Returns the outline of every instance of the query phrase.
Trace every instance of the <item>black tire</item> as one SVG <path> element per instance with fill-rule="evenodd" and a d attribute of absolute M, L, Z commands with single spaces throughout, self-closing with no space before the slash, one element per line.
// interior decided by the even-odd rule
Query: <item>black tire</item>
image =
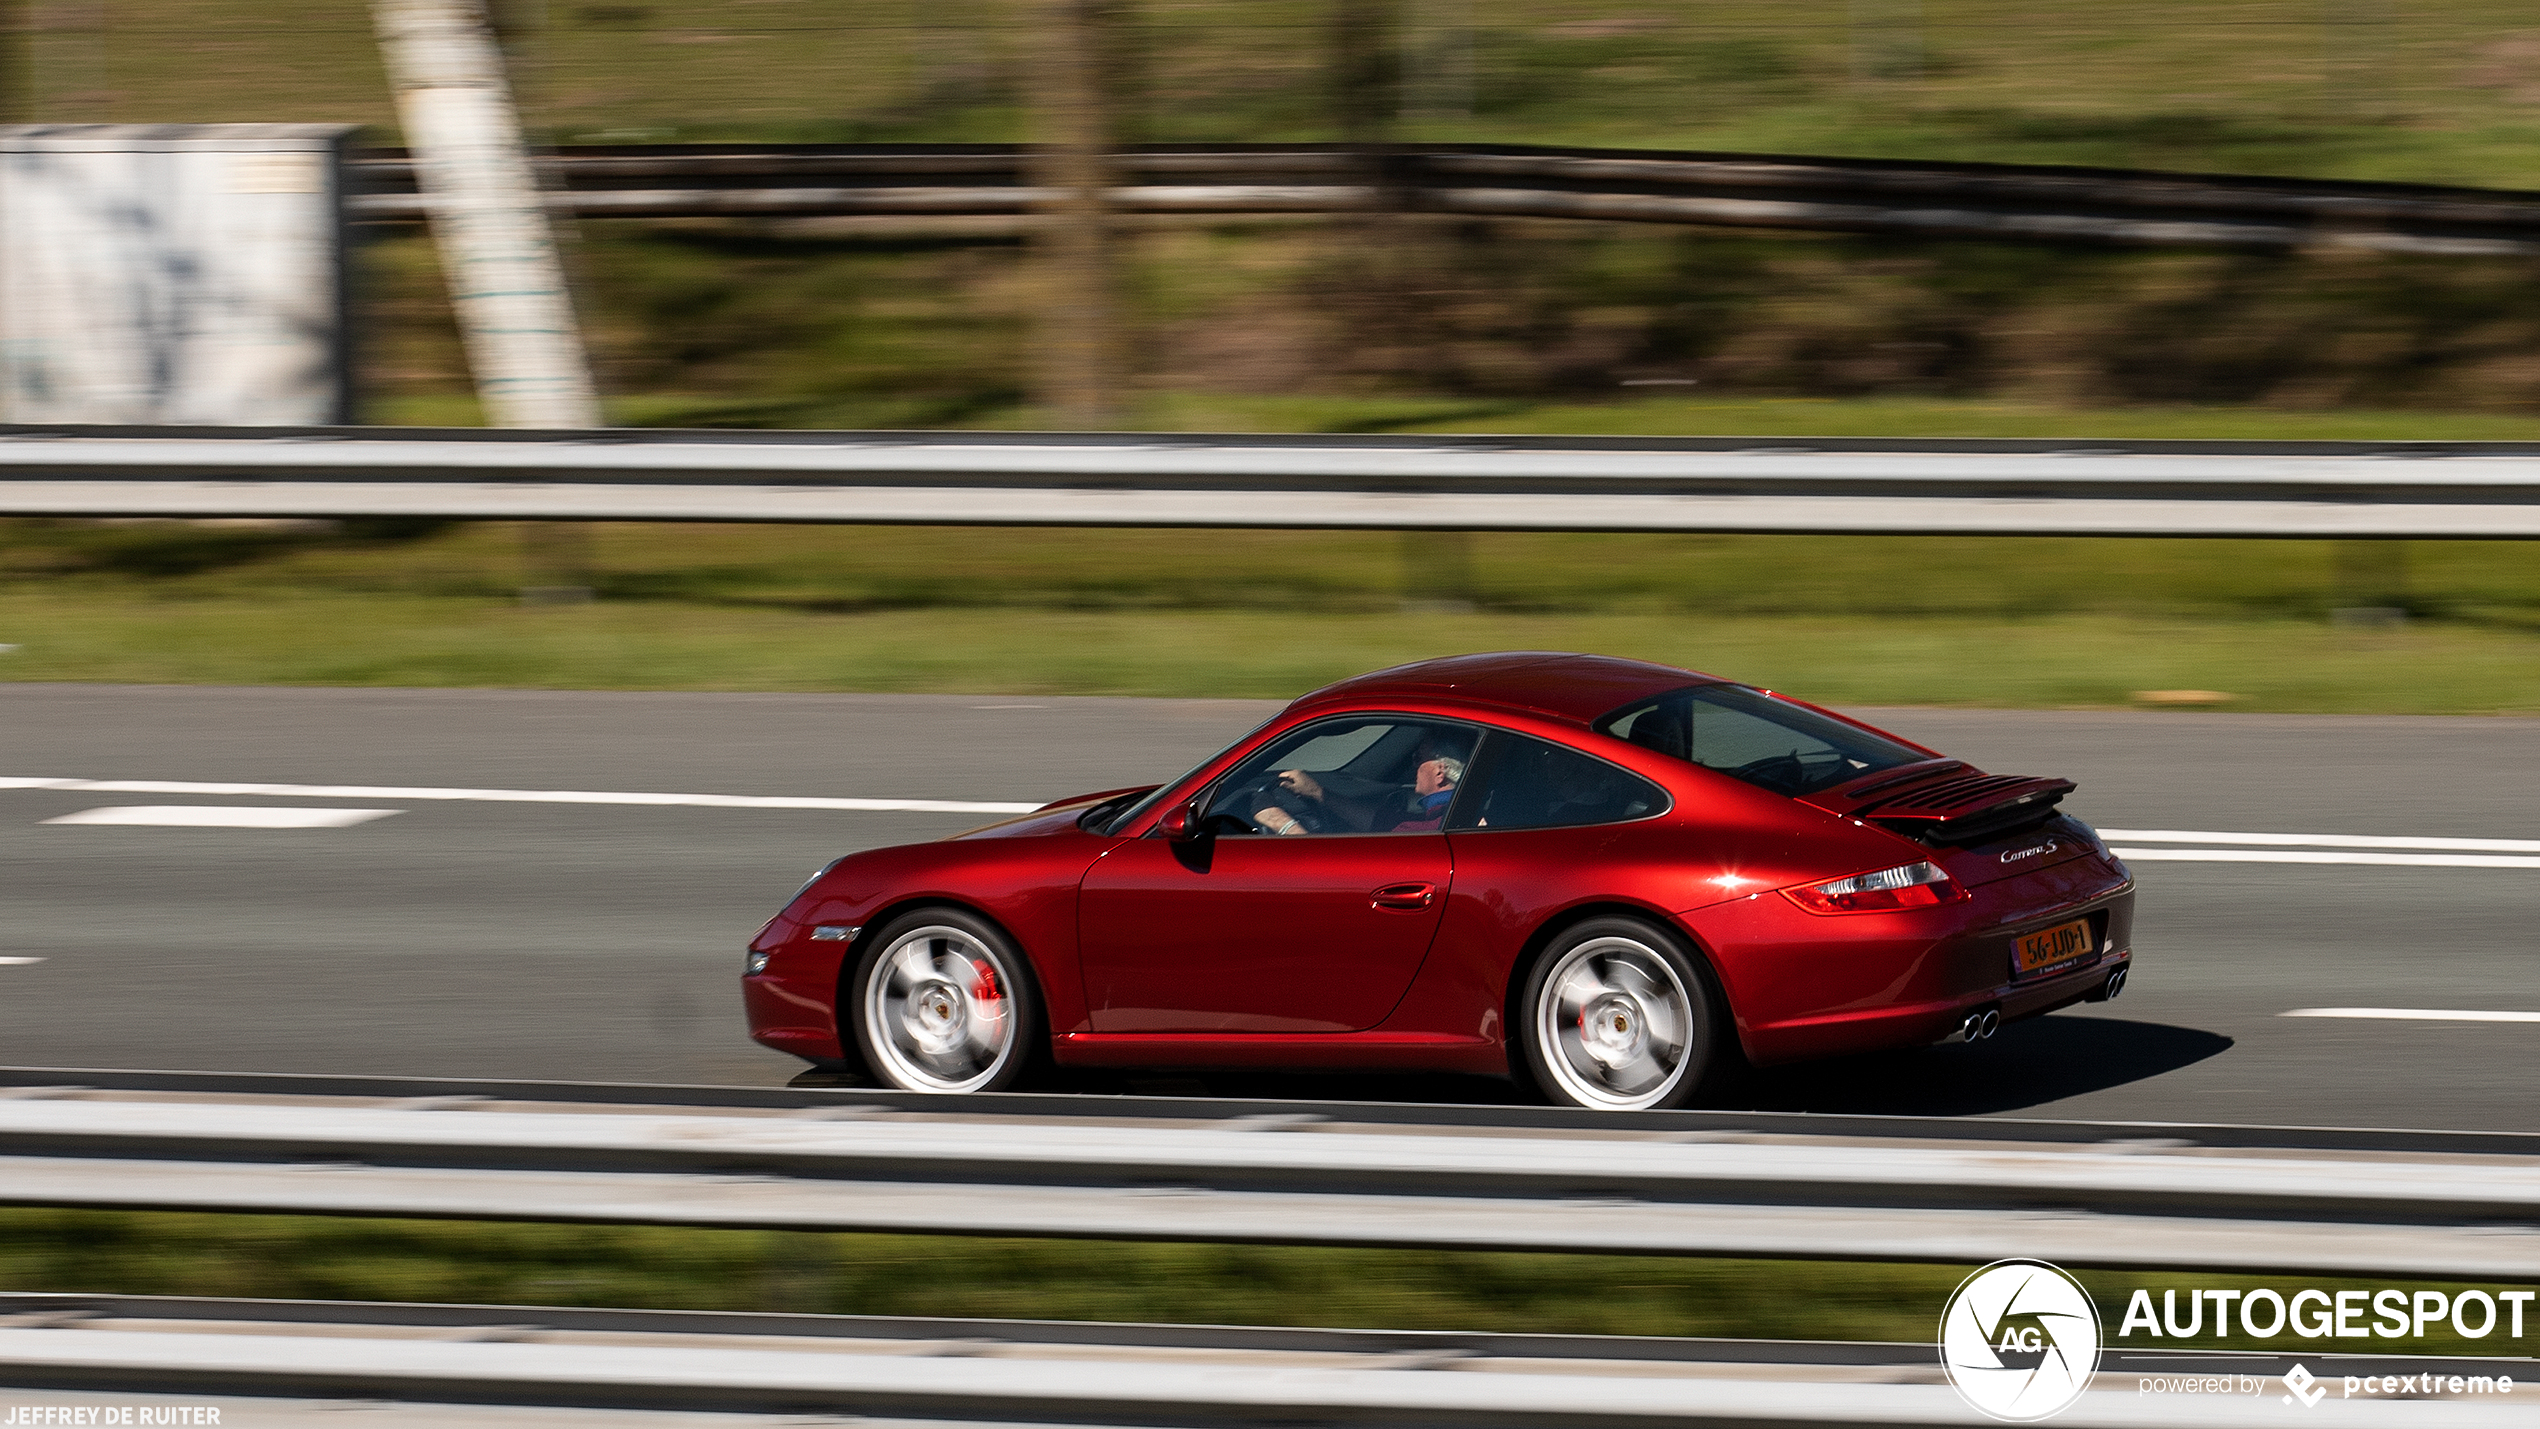
<path fill-rule="evenodd" d="M 1652 922 L 1623 915 L 1588 919 L 1559 933 L 1533 962 L 1512 1011 L 1521 1067 L 1545 1099 L 1557 1105 L 1612 1111 L 1666 1109 L 1688 1105 L 1706 1086 L 1727 1057 L 1726 1005 L 1704 965 L 1681 937 Z"/>
<path fill-rule="evenodd" d="M 871 938 L 842 989 L 840 1013 L 874 1081 L 901 1090 L 942 1095 L 1011 1091 L 1036 1069 L 1045 1047 L 1043 1011 L 1030 964 L 1008 936 L 988 920 L 960 908 L 936 907 L 914 910 L 894 920 Z"/>

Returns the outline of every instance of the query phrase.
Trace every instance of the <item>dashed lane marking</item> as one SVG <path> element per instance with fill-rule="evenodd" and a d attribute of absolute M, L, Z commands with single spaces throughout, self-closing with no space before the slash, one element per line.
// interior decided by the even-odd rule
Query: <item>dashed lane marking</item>
<path fill-rule="evenodd" d="M 0 789 L 240 797 L 355 799 L 389 802 L 454 801 L 583 805 L 686 807 L 734 809 L 944 813 L 1028 813 L 1042 807 L 1042 803 L 906 799 L 846 798 L 638 792 L 325 785 L 144 780 L 87 780 L 63 778 L 0 777 Z"/>
<path fill-rule="evenodd" d="M 2209 831 L 2101 829 L 2097 832 L 2109 842 L 2210 844 L 2294 848 L 2357 849 L 2540 854 L 2540 840 L 2316 834 L 2291 834 Z"/>
<path fill-rule="evenodd" d="M 248 829 L 297 829 L 350 827 L 390 816 L 404 811 L 378 808 L 186 805 L 162 806 L 110 806 L 85 810 L 40 821 L 46 825 L 137 826 Z"/>
<path fill-rule="evenodd" d="M 2382 1020 L 2408 1020 L 2519 1023 L 2540 1023 L 2540 1012 L 2529 1011 L 2346 1007 L 2295 1008 L 2278 1015 L 2283 1017 Z"/>
<path fill-rule="evenodd" d="M 2156 848 L 2112 846 L 2111 850 L 2118 858 L 2133 862 L 2177 862 L 2487 868 L 2492 869 L 2540 869 L 2540 857 L 2482 854 L 2420 854 L 2395 852 Z"/>

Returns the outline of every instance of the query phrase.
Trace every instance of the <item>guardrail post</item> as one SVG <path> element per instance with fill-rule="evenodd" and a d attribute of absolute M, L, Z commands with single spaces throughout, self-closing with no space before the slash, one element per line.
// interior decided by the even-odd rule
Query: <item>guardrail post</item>
<path fill-rule="evenodd" d="M 2394 539 L 2344 539 L 2333 543 L 2333 624 L 2348 628 L 2386 628 L 2404 624 L 2408 613 L 2406 541 Z"/>
<path fill-rule="evenodd" d="M 1475 609 L 1472 563 L 1473 533 L 1458 529 L 1407 530 L 1401 534 L 1404 571 L 1404 609 L 1424 613 L 1466 613 Z"/>
<path fill-rule="evenodd" d="M 374 16 L 420 188 L 431 201 L 429 217 L 478 390 L 490 424 L 503 427 L 588 428 L 600 426 L 595 393 L 554 240 L 525 150 L 498 46 L 480 0 L 373 0 Z"/>

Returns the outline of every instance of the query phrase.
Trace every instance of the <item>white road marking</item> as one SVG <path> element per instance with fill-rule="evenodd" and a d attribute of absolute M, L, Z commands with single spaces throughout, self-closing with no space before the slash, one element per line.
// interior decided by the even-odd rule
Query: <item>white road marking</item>
<path fill-rule="evenodd" d="M 2283 1017 L 2388 1020 L 2422 1020 L 2479 1022 L 2540 1023 L 2540 1012 L 2352 1007 L 2340 1008 L 2327 1007 L 2294 1009 L 2278 1014 Z"/>
<path fill-rule="evenodd" d="M 0 956 L 0 966 L 23 966 L 41 963 L 47 959 L 40 956 Z"/>
<path fill-rule="evenodd" d="M 133 780 L 88 780 L 61 778 L 0 777 L 0 789 L 249 797 L 355 799 L 402 802 L 447 801 L 876 812 L 979 813 L 1029 813 L 1043 806 L 1037 802 L 995 802 L 912 799 L 840 798 L 592 791 L 525 790 Z"/>
<path fill-rule="evenodd" d="M 48 825 L 81 825 L 277 829 L 336 828 L 357 825 L 403 812 L 395 809 L 363 808 L 188 805 L 180 806 L 114 806 L 95 808 L 40 821 Z"/>
<path fill-rule="evenodd" d="M 2111 847 L 2111 853 L 2128 862 L 2165 861 L 2240 863 L 2540 869 L 2540 857 L 2464 854 L 2460 855 L 2236 849 L 2199 849 Z"/>
<path fill-rule="evenodd" d="M 614 791 L 533 790 L 21 777 L 0 777 L 0 789 L 239 797 L 355 799 L 389 802 L 478 802 L 777 810 L 983 814 L 1025 814 L 1043 807 L 1038 802 L 703 794 Z M 2102 829 L 2118 857 L 2133 861 L 2160 861 L 2540 869 L 2540 839 L 2522 840 L 2201 831 Z M 2161 844 L 2240 845 L 2244 847 L 2163 848 L 2139 846 Z"/>
<path fill-rule="evenodd" d="M 2517 840 L 2305 834 L 2290 834 L 2162 830 L 2099 829 L 2100 837 L 2111 842 L 2148 843 L 2178 843 L 2358 849 L 2396 849 L 2540 854 L 2540 840 Z"/>

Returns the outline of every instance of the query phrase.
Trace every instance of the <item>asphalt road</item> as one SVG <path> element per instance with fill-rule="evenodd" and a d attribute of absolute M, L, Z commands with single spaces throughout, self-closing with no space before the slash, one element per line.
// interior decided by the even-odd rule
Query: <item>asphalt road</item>
<path fill-rule="evenodd" d="M 734 987 L 742 944 L 813 866 L 855 848 L 940 836 L 993 817 L 984 814 L 287 798 L 0 788 L 0 1062 L 16 1064 L 774 1084 L 800 1069 L 742 1036 Z M 1740 1104 L 1793 1109 L 2540 1130 L 2540 1023 L 2292 1019 L 2285 1010 L 2319 1006 L 2540 1010 L 2540 869 L 2139 862 L 2138 973 L 2122 1001 L 2011 1028 L 1995 1041 L 1764 1073 L 1733 1093 Z M 0 686 L 0 777 L 1030 801 L 1172 775 L 1251 727 L 1275 707 L 1239 701 Z M 1865 716 L 1996 771 L 2065 774 L 2083 785 L 2070 807 L 2106 827 L 2502 839 L 2540 836 L 2540 720 L 1891 710 Z M 259 829 L 50 825 L 60 815 L 129 804 L 345 806 L 372 803 L 403 811 L 349 828 Z M 1491 1084 L 1375 1080 L 1210 1087 L 1236 1092 L 1489 1097 Z"/>

